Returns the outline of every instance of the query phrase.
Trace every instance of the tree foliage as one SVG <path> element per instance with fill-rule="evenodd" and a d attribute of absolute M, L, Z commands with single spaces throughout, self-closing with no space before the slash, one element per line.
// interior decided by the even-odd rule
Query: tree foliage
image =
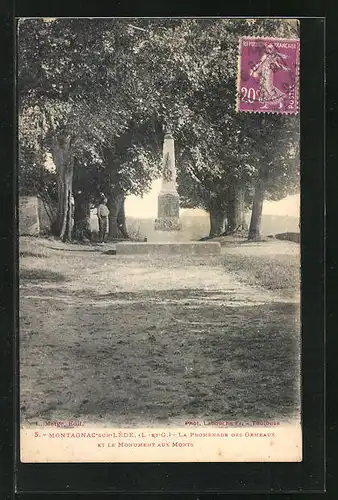
<path fill-rule="evenodd" d="M 223 19 L 217 20 L 211 19 L 203 20 L 185 19 L 172 25 L 168 23 L 163 29 L 156 24 L 149 23 L 145 32 L 140 32 L 141 41 L 137 47 L 138 66 L 146 69 L 145 76 L 148 80 L 145 103 L 149 114 L 153 113 L 154 120 L 174 131 L 176 143 L 179 189 L 183 206 L 204 208 L 209 211 L 215 207 L 224 212 L 229 209 L 229 202 L 237 196 L 231 194 L 235 186 L 245 186 L 245 205 L 252 203 L 255 187 L 263 172 L 265 180 L 265 197 L 278 200 L 298 188 L 298 151 L 299 129 L 298 116 L 253 115 L 236 112 L 236 81 L 237 77 L 239 37 L 245 35 L 291 37 L 297 36 L 297 24 L 284 20 L 267 19 L 245 20 Z M 270 153 L 274 151 L 274 159 Z"/>
<path fill-rule="evenodd" d="M 97 164 L 104 164 L 104 152 L 108 149 L 116 150 L 116 142 L 121 142 L 120 137 L 130 129 L 133 117 L 139 112 L 138 101 L 134 95 L 133 74 L 130 57 L 133 52 L 133 44 L 125 24 L 114 20 L 72 19 L 63 20 L 59 19 L 47 23 L 43 20 L 26 20 L 20 24 L 19 44 L 20 141 L 37 152 L 50 149 L 58 172 L 59 188 L 59 229 L 63 238 L 69 222 L 69 202 L 72 190 L 74 159 L 85 166 L 87 157 L 91 155 Z M 145 175 L 147 169 L 142 169 L 144 156 L 150 161 L 149 154 L 136 150 L 135 145 L 130 144 L 125 149 L 127 156 L 109 165 L 111 175 L 122 179 L 121 189 L 127 188 L 130 192 L 140 192 L 149 185 L 149 176 Z M 131 168 L 126 168 L 126 164 L 131 158 Z"/>
<path fill-rule="evenodd" d="M 19 43 L 20 140 L 22 147 L 35 152 L 37 156 L 48 149 L 52 151 L 58 174 L 58 196 L 61 234 L 65 234 L 69 212 L 67 208 L 73 186 L 81 181 L 93 193 L 105 186 L 111 197 L 143 194 L 158 174 L 161 164 L 161 150 L 164 131 L 169 127 L 174 134 L 176 143 L 179 189 L 183 205 L 227 212 L 236 199 L 238 186 L 245 187 L 244 203 L 252 203 L 257 183 L 264 179 L 264 196 L 276 200 L 291 192 L 298 184 L 298 117 L 237 113 L 236 108 L 236 89 L 239 37 L 243 35 L 296 37 L 297 25 L 288 20 L 268 19 L 57 19 L 51 22 L 30 19 L 20 22 Z"/>

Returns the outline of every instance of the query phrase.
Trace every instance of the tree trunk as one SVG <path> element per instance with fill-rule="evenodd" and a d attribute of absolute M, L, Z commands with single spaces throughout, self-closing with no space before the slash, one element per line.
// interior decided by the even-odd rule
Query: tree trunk
<path fill-rule="evenodd" d="M 66 168 L 61 170 L 60 171 L 60 178 L 58 182 L 58 206 L 57 225 L 57 229 L 61 240 L 64 241 L 72 239 L 70 235 L 72 226 L 72 209 L 71 205 L 72 189 L 72 170 L 70 171 Z"/>
<path fill-rule="evenodd" d="M 224 231 L 225 223 L 225 215 L 224 210 L 219 209 L 215 208 L 211 208 L 213 209 L 209 209 L 210 227 L 209 237 L 218 236 L 225 232 Z"/>
<path fill-rule="evenodd" d="M 248 226 L 247 224 L 245 214 L 246 216 L 245 196 L 245 189 L 243 186 L 239 186 L 238 193 L 239 218 L 240 226 L 240 227 L 242 231 L 248 231 Z"/>
<path fill-rule="evenodd" d="M 84 193 L 77 193 L 74 198 L 74 220 L 73 235 L 74 239 L 79 241 L 83 241 L 87 239 L 91 240 L 90 215 L 90 208 L 89 197 Z"/>
<path fill-rule="evenodd" d="M 240 231 L 247 230 L 247 227 L 245 219 L 245 207 L 244 188 L 238 184 L 234 184 L 231 188 L 230 192 L 227 213 L 228 219 L 228 224 L 227 233 L 235 233 L 236 231 Z"/>
<path fill-rule="evenodd" d="M 109 211 L 109 224 L 108 237 L 110 240 L 114 240 L 119 239 L 120 235 L 120 231 L 119 224 L 124 224 L 125 230 L 124 202 L 124 194 L 112 194 L 109 198 L 107 204 Z M 121 210 L 122 212 L 122 218 L 121 215 Z"/>
<path fill-rule="evenodd" d="M 128 235 L 126 223 L 125 208 L 125 197 L 123 197 L 123 200 L 119 211 L 117 216 L 117 220 L 118 228 L 120 232 L 125 239 L 129 239 L 129 235 Z"/>
<path fill-rule="evenodd" d="M 61 237 L 63 241 L 71 241 L 72 237 L 73 221 L 73 216 L 72 195 L 72 190 L 71 188 L 72 184 L 70 181 L 70 188 L 68 191 L 68 195 L 67 202 L 68 200 L 67 211 L 66 220 L 65 233 L 62 235 L 61 233 Z"/>
<path fill-rule="evenodd" d="M 72 193 L 73 167 L 73 161 L 70 146 L 70 138 L 62 138 L 58 137 L 53 139 L 52 152 L 53 159 L 58 175 L 58 206 L 56 223 L 54 227 L 62 241 L 71 240 L 72 222 L 72 207 L 71 203 Z"/>
<path fill-rule="evenodd" d="M 252 208 L 251 219 L 249 231 L 248 239 L 252 241 L 259 240 L 260 238 L 260 230 L 264 197 L 265 191 L 264 184 L 261 180 L 256 186 Z"/>

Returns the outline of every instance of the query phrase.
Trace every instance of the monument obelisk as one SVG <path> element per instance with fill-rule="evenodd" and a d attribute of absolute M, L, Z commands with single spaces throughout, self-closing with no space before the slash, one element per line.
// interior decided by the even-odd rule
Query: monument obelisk
<path fill-rule="evenodd" d="M 177 191 L 175 159 L 174 139 L 171 132 L 167 131 L 165 134 L 163 146 L 163 157 L 162 164 L 163 168 L 162 173 L 162 185 L 161 190 L 158 196 L 158 216 L 155 222 L 155 231 L 179 231 L 181 228 L 179 217 L 179 196 Z"/>

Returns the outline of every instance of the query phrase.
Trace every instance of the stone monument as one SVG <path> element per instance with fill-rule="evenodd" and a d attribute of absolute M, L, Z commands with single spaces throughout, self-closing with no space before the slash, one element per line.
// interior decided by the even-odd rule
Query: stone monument
<path fill-rule="evenodd" d="M 114 250 L 116 255 L 147 255 L 151 258 L 155 255 L 165 257 L 179 255 L 196 256 L 219 255 L 221 252 L 221 246 L 219 242 L 192 241 L 182 241 L 187 237 L 181 229 L 181 224 L 179 216 L 179 196 L 177 191 L 176 180 L 174 141 L 173 136 L 168 130 L 164 137 L 163 152 L 162 186 L 158 198 L 158 216 L 155 220 L 154 233 L 154 241 L 149 241 L 149 237 L 145 242 L 134 242 L 130 241 L 117 243 Z"/>
<path fill-rule="evenodd" d="M 174 138 L 170 131 L 167 131 L 164 138 L 163 152 L 162 186 L 158 198 L 158 216 L 155 220 L 155 231 L 179 231 L 181 227 L 179 216 L 179 196 L 177 191 L 176 180 L 175 154 L 174 145 Z"/>

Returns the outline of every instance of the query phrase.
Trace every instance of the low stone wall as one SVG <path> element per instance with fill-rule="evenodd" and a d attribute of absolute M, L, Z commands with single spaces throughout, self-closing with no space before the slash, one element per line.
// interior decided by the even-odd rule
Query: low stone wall
<path fill-rule="evenodd" d="M 300 243 L 300 233 L 292 232 L 288 232 L 284 233 L 276 234 L 275 237 L 276 239 L 290 241 L 298 243 Z"/>
<path fill-rule="evenodd" d="M 148 243 L 122 242 L 116 244 L 116 254 L 118 255 L 122 254 L 127 255 L 141 254 L 146 255 L 196 255 L 216 255 L 221 253 L 221 246 L 219 242 L 172 242 Z"/>
<path fill-rule="evenodd" d="M 36 236 L 40 235 L 39 213 L 38 198 L 35 196 L 19 196 L 19 235 Z"/>

